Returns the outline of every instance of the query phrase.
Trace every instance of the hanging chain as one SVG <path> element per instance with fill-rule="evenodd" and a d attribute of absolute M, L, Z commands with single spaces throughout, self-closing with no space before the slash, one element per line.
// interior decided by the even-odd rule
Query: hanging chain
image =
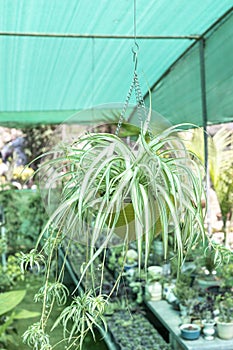
<path fill-rule="evenodd" d="M 134 78 L 130 86 L 130 88 L 127 95 L 124 105 L 119 118 L 118 124 L 116 129 L 115 134 L 116 135 L 118 136 L 120 128 L 121 128 L 126 111 L 132 94 L 132 92 L 134 88 Z"/>
<path fill-rule="evenodd" d="M 135 70 L 134 75 L 135 89 L 135 93 L 137 104 L 138 117 L 141 124 L 141 129 L 143 128 L 143 124 L 147 125 L 145 129 L 149 132 L 148 133 L 150 140 L 153 138 L 153 135 L 150 128 L 149 121 L 150 121 L 148 117 L 149 117 L 145 104 L 142 94 L 141 89 L 138 78 L 137 72 Z"/>
<path fill-rule="evenodd" d="M 147 123 L 147 127 L 146 128 L 148 131 L 148 133 L 151 140 L 153 136 L 151 131 L 149 127 L 149 121 L 147 117 L 147 112 L 144 100 L 142 94 L 136 70 L 134 70 L 134 74 L 133 79 L 130 86 L 125 102 L 119 118 L 118 124 L 114 135 L 118 136 L 121 127 L 124 119 L 125 114 L 131 98 L 133 90 L 134 90 L 136 99 L 137 107 L 137 112 L 139 121 L 141 125 L 141 130 L 143 126 L 143 123 Z"/>
<path fill-rule="evenodd" d="M 141 90 L 138 78 L 137 72 L 135 70 L 134 75 L 134 80 L 135 94 L 136 98 L 137 106 L 140 110 L 142 109 L 144 113 L 146 113 L 146 109 L 144 99 L 143 99 Z"/>
<path fill-rule="evenodd" d="M 147 129 L 149 134 L 150 139 L 152 138 L 152 134 L 149 128 L 149 121 L 147 117 L 147 113 L 145 103 L 142 94 L 138 78 L 137 71 L 137 57 L 139 49 L 139 46 L 136 40 L 136 0 L 134 0 L 134 46 L 132 47 L 134 66 L 134 72 L 133 79 L 130 86 L 123 108 L 120 115 L 117 127 L 115 133 L 118 136 L 121 127 L 124 119 L 125 114 L 131 98 L 132 92 L 134 89 L 136 100 L 137 106 L 137 110 L 139 121 L 141 125 L 141 131 L 143 127 L 143 123 L 147 123 L 146 131 Z"/>
<path fill-rule="evenodd" d="M 115 134 L 116 135 L 118 136 L 119 132 L 123 122 L 126 111 L 130 101 L 133 89 L 135 89 L 135 75 L 137 67 L 137 53 L 139 49 L 139 47 L 136 41 L 136 0 L 134 0 L 134 15 L 133 19 L 134 27 L 134 47 L 132 48 L 134 65 L 134 74 L 133 79 L 130 86 L 124 105 L 119 118 L 118 124 L 116 129 Z"/>

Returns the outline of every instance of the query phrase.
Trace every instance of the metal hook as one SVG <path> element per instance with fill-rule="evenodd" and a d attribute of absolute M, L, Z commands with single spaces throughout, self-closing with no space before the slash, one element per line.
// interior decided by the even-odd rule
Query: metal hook
<path fill-rule="evenodd" d="M 135 40 L 134 45 L 132 48 L 133 58 L 133 60 L 135 64 L 135 72 L 137 68 L 137 57 L 139 50 L 139 46 Z"/>

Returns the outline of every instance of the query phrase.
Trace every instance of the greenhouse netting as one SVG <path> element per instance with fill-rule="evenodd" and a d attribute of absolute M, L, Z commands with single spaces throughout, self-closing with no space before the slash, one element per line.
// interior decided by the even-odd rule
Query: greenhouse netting
<path fill-rule="evenodd" d="M 232 44 L 233 33 L 232 0 L 199 0 L 151 1 L 137 0 L 135 14 L 133 1 L 124 0 L 114 1 L 94 1 L 88 2 L 81 0 L 60 1 L 52 0 L 26 1 L 2 0 L 0 4 L 1 19 L 0 24 L 0 55 L 1 59 L 0 92 L 0 125 L 17 126 L 28 124 L 60 123 L 80 111 L 99 105 L 124 102 L 133 74 L 132 50 L 136 33 L 139 47 L 138 58 L 138 71 L 143 95 L 147 95 L 149 89 L 152 89 L 152 108 L 162 114 L 173 123 L 188 121 L 201 125 L 203 121 L 203 95 L 206 91 L 206 101 L 207 111 L 204 111 L 209 123 L 227 122 L 232 120 L 233 55 Z M 206 89 L 200 81 L 200 43 L 203 43 L 203 52 L 206 83 Z M 89 113 L 77 115 L 76 123 L 89 123 L 93 121 L 93 115 Z M 134 26 L 134 13 L 136 21 Z"/>
<path fill-rule="evenodd" d="M 233 12 L 231 12 L 206 33 L 204 37 L 204 56 L 206 91 L 207 117 L 210 124 L 224 123 L 232 121 L 233 115 L 233 98 L 231 97 L 233 88 L 233 67 L 232 63 L 233 57 Z M 152 95 L 153 105 L 167 117 L 172 119 L 173 123 L 185 122 L 188 120 L 198 125 L 202 125 L 202 100 L 201 77 L 201 44 L 198 40 L 172 67 L 159 81 L 154 84 Z"/>

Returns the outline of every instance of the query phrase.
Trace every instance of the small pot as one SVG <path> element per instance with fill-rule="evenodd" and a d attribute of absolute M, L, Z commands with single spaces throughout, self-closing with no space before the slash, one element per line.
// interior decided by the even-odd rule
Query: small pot
<path fill-rule="evenodd" d="M 148 269 L 148 271 L 152 277 L 160 279 L 159 278 L 161 277 L 162 273 L 162 267 L 158 265 L 152 265 L 154 266 L 149 266 Z"/>
<path fill-rule="evenodd" d="M 127 264 L 127 262 L 124 266 L 124 270 L 128 275 L 132 277 L 135 273 L 136 269 L 138 265 L 137 262 L 135 262 L 131 264 Z"/>
<path fill-rule="evenodd" d="M 214 329 L 215 324 L 215 320 L 205 320 L 205 318 L 202 322 L 203 327 L 203 331 L 204 337 L 206 340 L 212 340 L 214 339 L 215 331 L 215 327 Z"/>
<path fill-rule="evenodd" d="M 210 287 L 214 286 L 215 287 L 221 284 L 221 281 L 215 279 L 215 278 L 211 276 L 208 278 L 197 278 L 196 280 L 198 285 L 201 290 L 205 290 Z"/>
<path fill-rule="evenodd" d="M 184 339 L 189 340 L 195 340 L 199 338 L 200 337 L 201 327 L 199 325 L 190 323 L 188 323 L 180 326 L 181 335 Z"/>
<path fill-rule="evenodd" d="M 217 317 L 216 319 L 217 329 L 217 331 L 219 338 L 227 340 L 233 338 L 233 322 L 228 323 L 224 322 L 220 322 Z"/>
<path fill-rule="evenodd" d="M 161 283 L 156 281 L 146 285 L 145 287 L 145 291 L 146 299 L 153 301 L 158 301 L 162 299 L 162 285 L 160 284 Z"/>

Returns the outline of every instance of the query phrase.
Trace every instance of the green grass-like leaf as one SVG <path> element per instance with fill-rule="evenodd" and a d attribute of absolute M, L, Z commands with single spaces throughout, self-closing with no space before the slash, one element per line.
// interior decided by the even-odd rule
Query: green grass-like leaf
<path fill-rule="evenodd" d="M 71 145 L 64 147 L 58 157 L 43 164 L 41 169 L 51 167 L 59 171 L 51 180 L 50 187 L 54 188 L 58 181 L 63 181 L 63 188 L 60 194 L 60 203 L 50 219 L 49 224 L 57 228 L 63 227 L 70 238 L 81 237 L 86 228 L 88 221 L 92 221 L 91 246 L 96 246 L 100 236 L 107 230 L 105 245 L 110 241 L 116 229 L 120 213 L 126 215 L 122 205 L 126 199 L 130 199 L 132 204 L 135 217 L 135 239 L 137 239 L 139 256 L 139 267 L 141 263 L 141 256 L 145 253 L 144 263 L 146 264 L 151 242 L 160 231 L 164 242 L 165 258 L 167 254 L 169 225 L 173 224 L 174 228 L 175 247 L 178 255 L 178 264 L 182 263 L 183 253 L 199 235 L 204 236 L 203 216 L 201 206 L 201 196 L 203 195 L 202 178 L 203 171 L 198 160 L 193 154 L 188 152 L 176 133 L 181 130 L 179 126 L 167 129 L 150 140 L 141 134 L 138 138 L 134 148 L 130 148 L 122 139 L 115 135 L 104 133 L 90 133 L 81 137 Z M 83 277 L 97 255 L 92 251 L 90 261 L 86 266 Z M 129 240 L 129 228 L 126 221 L 124 242 Z M 62 164 L 67 168 L 65 174 L 59 175 Z M 146 252 L 142 251 L 142 241 L 147 241 Z M 99 255 L 104 247 L 104 245 L 97 250 Z"/>

